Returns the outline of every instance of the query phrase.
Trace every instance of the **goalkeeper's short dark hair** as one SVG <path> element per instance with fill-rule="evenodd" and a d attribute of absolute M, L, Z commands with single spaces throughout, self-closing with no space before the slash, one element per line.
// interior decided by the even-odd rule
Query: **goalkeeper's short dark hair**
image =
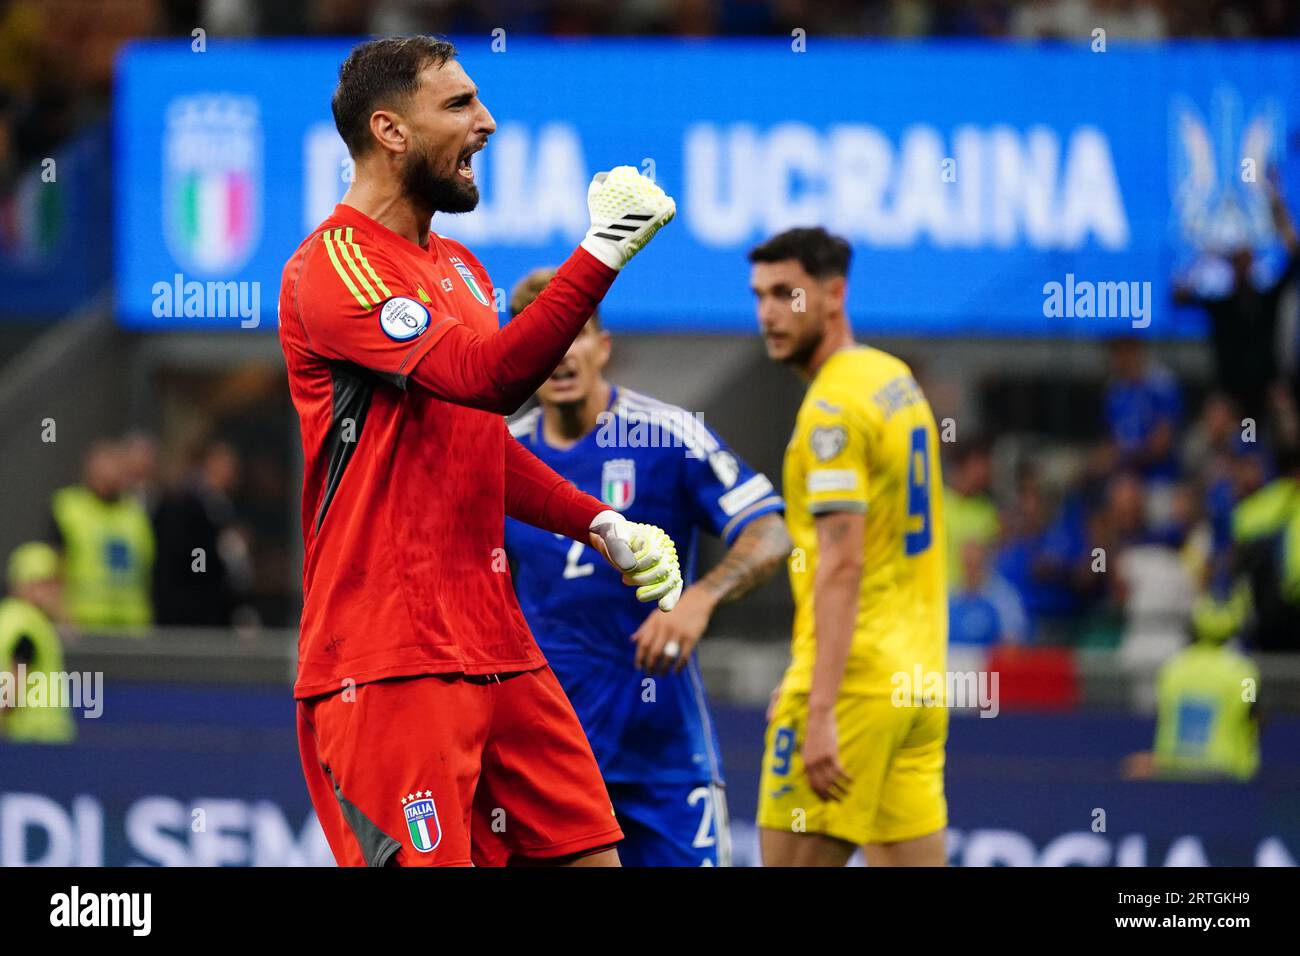
<path fill-rule="evenodd" d="M 508 305 L 511 318 L 515 317 L 531 304 L 541 293 L 558 271 L 556 267 L 547 266 L 534 269 L 518 281 L 511 291 Z M 589 321 L 597 331 L 602 327 L 598 311 L 593 310 Z"/>
<path fill-rule="evenodd" d="M 790 229 L 775 235 L 751 249 L 748 254 L 748 260 L 752 263 L 772 263 L 796 259 L 808 274 L 816 278 L 825 278 L 834 276 L 847 277 L 853 251 L 847 240 L 832 234 L 822 227 L 800 227 Z"/>
<path fill-rule="evenodd" d="M 456 57 L 456 49 L 451 42 L 437 37 L 418 35 L 381 38 L 364 42 L 354 47 L 340 68 L 338 82 L 331 104 L 336 127 L 351 156 L 357 158 L 367 153 L 373 142 L 369 126 L 370 117 L 376 109 L 387 106 L 394 108 L 418 89 L 419 74 L 431 64 L 442 65 Z"/>

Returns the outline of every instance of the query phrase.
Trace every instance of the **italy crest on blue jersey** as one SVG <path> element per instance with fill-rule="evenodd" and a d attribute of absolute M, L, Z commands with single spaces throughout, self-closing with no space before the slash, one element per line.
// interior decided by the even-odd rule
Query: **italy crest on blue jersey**
<path fill-rule="evenodd" d="M 679 674 L 648 676 L 634 666 L 635 647 L 630 638 L 650 614 L 662 613 L 637 601 L 618 573 L 589 545 L 507 519 L 506 542 L 520 606 L 538 642 L 574 706 L 607 782 L 721 783 L 716 739 L 695 660 Z M 748 466 L 696 417 L 681 409 L 616 387 L 598 428 L 568 449 L 553 448 L 544 441 L 540 408 L 527 412 L 510 425 L 513 435 L 557 472 L 632 520 L 660 525 L 676 542 L 686 583 L 694 578 L 698 533 L 718 534 L 729 545 L 749 521 L 784 507 L 769 480 Z"/>
<path fill-rule="evenodd" d="M 632 504 L 635 496 L 635 482 L 636 472 L 634 459 L 625 458 L 608 459 L 602 464 L 601 499 L 613 509 L 623 512 Z"/>

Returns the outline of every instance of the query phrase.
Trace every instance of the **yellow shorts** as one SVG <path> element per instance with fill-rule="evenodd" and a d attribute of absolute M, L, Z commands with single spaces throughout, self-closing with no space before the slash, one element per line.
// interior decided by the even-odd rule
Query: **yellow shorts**
<path fill-rule="evenodd" d="M 840 763 L 852 781 L 845 798 L 838 802 L 820 800 L 810 789 L 802 759 L 808 700 L 806 692 L 782 693 L 767 731 L 759 795 L 758 826 L 765 828 L 823 834 L 856 844 L 891 843 L 918 838 L 947 827 L 947 807 L 942 783 L 949 712 L 942 706 L 895 706 L 889 697 L 842 696 L 836 706 Z"/>

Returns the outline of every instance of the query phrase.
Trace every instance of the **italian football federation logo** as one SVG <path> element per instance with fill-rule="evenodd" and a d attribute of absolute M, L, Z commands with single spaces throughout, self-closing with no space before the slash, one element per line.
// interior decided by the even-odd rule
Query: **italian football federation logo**
<path fill-rule="evenodd" d="M 422 792 L 418 790 L 402 799 L 406 821 L 412 844 L 417 851 L 424 853 L 431 852 L 439 845 L 441 838 L 441 831 L 431 791 L 426 790 Z"/>
<path fill-rule="evenodd" d="M 262 134 L 257 101 L 253 98 L 218 94 L 202 94 L 175 98 L 168 107 L 163 145 L 163 231 L 170 253 L 185 270 L 204 275 L 226 276 L 243 267 L 257 245 L 261 229 Z"/>
<path fill-rule="evenodd" d="M 449 259 L 477 301 L 488 307 L 489 302 L 471 270 L 459 257 L 453 257 Z"/>
<path fill-rule="evenodd" d="M 611 507 L 619 511 L 623 511 L 632 504 L 635 496 L 635 462 L 630 459 L 615 459 L 604 462 L 602 470 L 602 499 Z"/>

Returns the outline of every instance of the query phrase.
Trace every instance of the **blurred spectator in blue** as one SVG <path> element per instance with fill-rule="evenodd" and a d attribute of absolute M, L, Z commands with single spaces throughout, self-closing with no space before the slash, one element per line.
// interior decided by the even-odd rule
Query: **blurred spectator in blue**
<path fill-rule="evenodd" d="M 1031 465 L 1023 465 L 1017 477 L 1015 498 L 1004 518 L 1005 537 L 995 562 L 996 573 L 1015 588 L 1030 618 L 1032 634 L 1036 637 L 1043 631 L 1045 637 L 1060 641 L 1063 627 L 1067 626 L 1084 607 L 1077 581 L 1088 572 L 1086 541 L 1080 507 L 1076 501 L 1070 501 L 1057 518 L 1053 518 L 1036 470 Z"/>
<path fill-rule="evenodd" d="M 931 0 L 931 34 L 939 36 L 999 37 L 1007 35 L 1011 4 L 1005 0 Z"/>
<path fill-rule="evenodd" d="M 1151 541 L 1147 530 L 1145 490 L 1141 478 L 1133 472 L 1120 472 L 1107 483 L 1101 507 L 1087 516 L 1086 572 L 1077 579 L 1079 585 L 1085 592 L 1116 609 L 1123 607 L 1128 596 L 1124 576 L 1114 572 L 1122 565 L 1126 550 Z"/>
<path fill-rule="evenodd" d="M 1257 445 L 1246 445 L 1228 464 L 1226 476 L 1207 482 L 1205 507 L 1212 534 L 1212 558 L 1203 584 L 1216 598 L 1223 599 L 1233 589 L 1238 571 L 1233 527 L 1234 515 L 1238 505 L 1262 489 L 1275 477 L 1272 459 L 1266 449 Z"/>
<path fill-rule="evenodd" d="M 1177 438 L 1182 416 L 1182 402 L 1178 385 L 1171 372 L 1151 360 L 1143 343 L 1136 338 L 1124 337 L 1108 342 L 1111 376 L 1105 395 L 1105 415 L 1109 434 L 1117 449 L 1120 467 L 1135 470 L 1149 481 L 1167 482 L 1176 480 L 1179 470 Z"/>
<path fill-rule="evenodd" d="M 1197 475 L 1202 494 L 1202 505 L 1210 540 L 1205 544 L 1206 566 L 1194 578 L 1219 597 L 1225 596 L 1231 585 L 1232 511 L 1240 500 L 1262 487 L 1266 473 L 1266 457 L 1256 429 L 1243 423 L 1231 399 L 1223 393 L 1213 393 L 1207 397 L 1198 419 L 1185 438 L 1181 455 L 1184 474 Z"/>
<path fill-rule="evenodd" d="M 138 500 L 127 491 L 124 455 L 120 441 L 96 440 L 86 454 L 82 484 L 59 489 L 52 497 L 50 538 L 63 557 L 64 601 L 69 622 L 82 630 L 142 635 L 153 618 L 149 591 L 155 544 L 149 516 Z"/>
<path fill-rule="evenodd" d="M 949 599 L 949 639 L 952 644 L 971 646 L 992 646 L 1000 644 L 1024 644 L 1028 637 L 1029 624 L 1022 600 L 1015 588 L 996 573 L 991 562 L 991 549 L 985 541 L 968 540 L 963 547 L 960 556 L 960 573 Z"/>
<path fill-rule="evenodd" d="M 992 472 L 990 448 L 981 438 L 958 442 L 944 473 L 944 517 L 947 542 L 947 570 L 950 590 L 956 589 L 961 579 L 964 547 L 969 541 L 991 546 L 1000 535 L 1000 521 L 997 509 L 990 495 Z"/>

